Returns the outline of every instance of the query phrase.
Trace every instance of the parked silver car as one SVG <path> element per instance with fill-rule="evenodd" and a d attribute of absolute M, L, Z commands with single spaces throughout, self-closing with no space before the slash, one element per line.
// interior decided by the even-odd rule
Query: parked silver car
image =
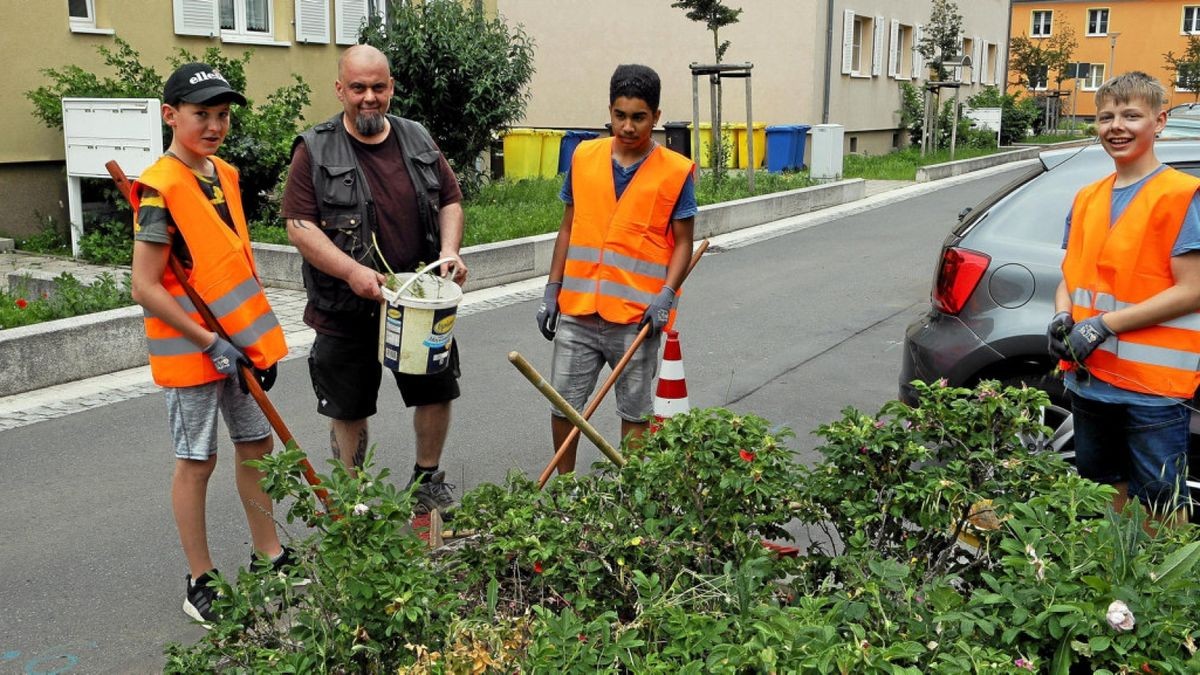
<path fill-rule="evenodd" d="M 1025 383 L 1046 390 L 1053 404 L 1045 411 L 1045 422 L 1055 430 L 1051 446 L 1073 458 L 1070 410 L 1061 381 L 1049 375 L 1055 364 L 1047 352 L 1046 327 L 1053 314 L 1053 294 L 1060 281 L 1065 219 L 1077 190 L 1113 171 L 1111 161 L 1097 143 L 1081 148 L 1043 152 L 1039 163 L 974 207 L 963 210 L 957 225 L 943 243 L 936 268 L 930 310 L 909 325 L 905 335 L 899 397 L 909 403 L 915 402 L 911 380 L 932 381 L 943 377 L 953 386 L 971 386 L 983 379 L 996 379 L 1009 384 Z M 1169 139 L 1155 144 L 1160 161 L 1200 177 L 1200 139 Z M 1189 483 L 1195 500 L 1200 498 L 1200 437 L 1200 415 L 1193 415 Z"/>

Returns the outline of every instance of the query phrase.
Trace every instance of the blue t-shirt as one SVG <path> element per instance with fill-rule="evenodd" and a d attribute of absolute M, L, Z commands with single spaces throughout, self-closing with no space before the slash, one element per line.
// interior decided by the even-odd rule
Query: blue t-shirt
<path fill-rule="evenodd" d="M 689 172 L 671 215 L 673 220 L 680 220 L 695 216 L 698 211 L 695 194 L 694 178 Z M 644 158 L 628 167 L 623 167 L 614 159 L 612 160 L 614 184 L 616 198 L 619 199 L 632 180 L 636 172 L 644 162 Z M 573 204 L 573 196 L 570 167 L 568 167 L 559 196 L 560 200 L 569 205 Z"/>
<path fill-rule="evenodd" d="M 1127 390 L 1093 377 L 1077 378 L 1075 371 L 1069 371 L 1064 378 L 1065 386 L 1075 394 L 1089 399 L 1108 403 L 1157 406 L 1175 405 L 1176 399 Z M 1200 249 L 1200 193 L 1196 193 L 1185 215 L 1183 224 L 1171 252 L 1172 257 Z M 1131 185 L 1120 188 L 1114 187 L 1112 192 L 1111 219 L 1110 227 L 1116 222 L 1141 188 L 1151 178 L 1167 168 L 1161 164 L 1155 171 Z M 1066 248 L 1070 232 L 1072 213 L 1068 212 L 1062 248 Z"/>

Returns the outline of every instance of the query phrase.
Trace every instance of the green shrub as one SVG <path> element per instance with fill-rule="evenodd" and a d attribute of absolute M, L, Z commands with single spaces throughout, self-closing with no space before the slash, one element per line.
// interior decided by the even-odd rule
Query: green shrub
<path fill-rule="evenodd" d="M 92 224 L 84 229 L 84 233 L 79 242 L 79 258 L 100 265 L 129 266 L 132 262 L 132 240 L 131 227 L 124 222 L 112 220 Z"/>
<path fill-rule="evenodd" d="M 314 582 L 297 595 L 282 577 L 244 575 L 224 587 L 224 621 L 193 647 L 169 647 L 167 672 L 579 672 L 696 673 L 721 672 L 908 673 L 1147 672 L 1197 672 L 1200 539 L 1192 526 L 1147 538 L 1136 513 L 1114 514 L 1106 510 L 1113 491 L 1080 478 L 1059 458 L 1043 451 L 1046 429 L 1039 421 L 1045 393 L 986 382 L 973 390 L 919 384 L 920 406 L 889 403 L 875 417 L 847 408 L 842 419 L 821 427 L 821 462 L 801 468 L 784 444 L 788 435 L 759 418 L 719 409 L 697 410 L 671 418 L 640 447 L 625 446 L 626 467 L 598 463 L 591 474 L 559 476 L 541 490 L 522 474 L 510 474 L 504 486 L 482 485 L 464 495 L 452 526 L 474 534 L 430 553 L 408 528 L 410 498 L 367 469 L 353 479 L 337 468 L 326 481 L 333 505 L 323 514 L 299 473 L 296 445 L 254 464 L 266 470 L 265 488 L 274 499 L 291 498 L 287 520 L 311 523 L 315 533 L 293 543 L 301 553 L 300 573 Z M 807 550 L 795 558 L 775 556 L 760 544 L 795 517 L 808 532 Z M 1113 628 L 1105 615 L 1114 600 L 1124 602 L 1136 620 Z"/>
<path fill-rule="evenodd" d="M 71 254 L 69 225 L 59 221 L 51 216 L 38 217 L 40 224 L 38 232 L 25 238 L 19 238 L 15 240 L 15 247 L 20 250 L 35 253 L 54 255 L 67 255 Z"/>
<path fill-rule="evenodd" d="M 14 293 L 0 291 L 0 329 L 10 328 L 123 307 L 133 304 L 130 294 L 130 279 L 127 273 L 119 284 L 110 273 L 103 273 L 93 284 L 85 285 L 70 273 L 63 273 L 54 279 L 55 291 L 48 296 L 30 297 L 29 291 L 18 288 Z"/>

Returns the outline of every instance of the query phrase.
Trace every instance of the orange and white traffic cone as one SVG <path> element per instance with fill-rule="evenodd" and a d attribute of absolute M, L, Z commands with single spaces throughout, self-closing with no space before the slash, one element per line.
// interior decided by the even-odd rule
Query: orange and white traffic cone
<path fill-rule="evenodd" d="M 666 340 L 653 407 L 655 419 L 651 425 L 652 430 L 657 430 L 661 425 L 662 421 L 677 414 L 689 412 L 690 408 L 678 334 L 676 330 L 667 330 Z"/>

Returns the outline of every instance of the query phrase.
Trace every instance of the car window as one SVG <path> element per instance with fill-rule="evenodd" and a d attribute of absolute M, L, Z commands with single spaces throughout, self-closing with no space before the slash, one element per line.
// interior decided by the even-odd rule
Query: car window
<path fill-rule="evenodd" d="M 1090 161 L 1091 158 L 1075 157 L 1040 175 L 1014 191 L 995 205 L 988 214 L 988 220 L 995 218 L 1002 221 L 997 230 L 996 223 L 989 224 L 989 235 L 999 238 L 1041 243 L 1061 247 L 1065 229 L 1065 219 L 1078 190 L 1113 171 L 1111 161 Z M 1200 165 L 1175 165 L 1175 168 L 1200 178 Z"/>

